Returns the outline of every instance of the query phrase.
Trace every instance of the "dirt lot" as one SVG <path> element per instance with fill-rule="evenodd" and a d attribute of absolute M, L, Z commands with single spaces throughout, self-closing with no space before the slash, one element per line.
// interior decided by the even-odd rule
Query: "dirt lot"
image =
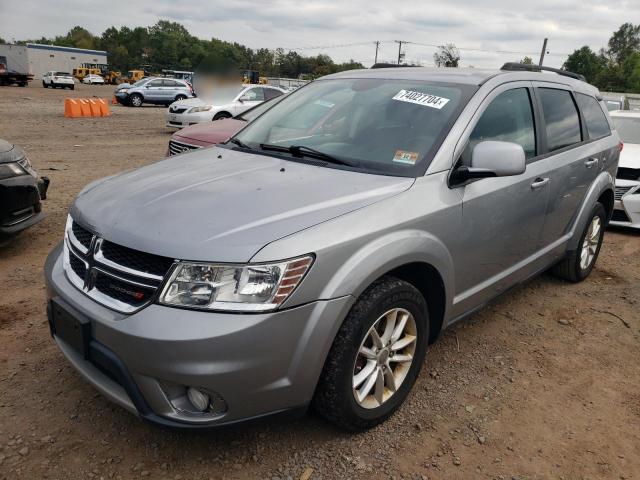
<path fill-rule="evenodd" d="M 66 119 L 62 117 L 64 96 L 110 96 L 112 87 L 78 86 L 76 92 L 46 90 L 37 84 L 28 88 L 0 88 L 0 136 L 24 147 L 40 173 L 51 178 L 50 196 L 44 205 L 49 217 L 0 248 L 0 479 L 179 478 L 247 479 L 258 478 L 349 478 L 444 479 L 477 478 L 500 479 L 626 479 L 640 478 L 640 234 L 622 231 L 608 232 L 596 270 L 586 282 L 572 286 L 545 275 L 514 291 L 446 333 L 429 351 L 421 376 L 405 406 L 390 421 L 368 433 L 355 435 L 340 432 L 312 415 L 290 422 L 275 422 L 220 431 L 194 433 L 164 430 L 147 424 L 107 401 L 77 375 L 52 342 L 46 322 L 42 268 L 47 254 L 61 238 L 67 210 L 78 190 L 94 179 L 156 161 L 164 156 L 169 135 L 163 126 L 163 107 L 148 107 L 137 109 L 114 106 L 112 118 Z"/>

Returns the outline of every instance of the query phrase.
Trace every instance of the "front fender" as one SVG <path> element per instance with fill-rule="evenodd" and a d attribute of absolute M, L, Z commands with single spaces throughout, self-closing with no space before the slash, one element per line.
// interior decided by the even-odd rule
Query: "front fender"
<path fill-rule="evenodd" d="M 338 267 L 333 276 L 329 278 L 321 292 L 321 298 L 335 298 L 346 295 L 358 296 L 377 279 L 392 270 L 410 263 L 423 263 L 431 265 L 439 272 L 443 280 L 447 294 L 447 304 L 451 304 L 453 288 L 453 260 L 448 250 L 438 238 L 426 232 L 418 230 L 398 230 L 374 239 L 358 248 Z"/>

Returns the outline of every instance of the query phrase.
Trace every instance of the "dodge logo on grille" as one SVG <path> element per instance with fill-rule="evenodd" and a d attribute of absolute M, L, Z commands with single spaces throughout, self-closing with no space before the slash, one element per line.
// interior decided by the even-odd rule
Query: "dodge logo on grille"
<path fill-rule="evenodd" d="M 136 299 L 137 300 L 142 300 L 145 296 L 145 294 L 141 292 L 137 292 L 132 290 L 127 289 L 121 286 L 110 283 L 109 286 L 112 290 L 117 291 L 124 294 L 132 297 Z"/>

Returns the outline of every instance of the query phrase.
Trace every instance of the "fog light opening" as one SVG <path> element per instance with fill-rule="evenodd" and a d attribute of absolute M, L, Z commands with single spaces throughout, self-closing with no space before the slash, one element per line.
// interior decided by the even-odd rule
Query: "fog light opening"
<path fill-rule="evenodd" d="M 207 411 L 210 406 L 210 396 L 194 387 L 188 387 L 187 392 L 187 396 L 190 402 L 196 411 L 203 412 Z"/>

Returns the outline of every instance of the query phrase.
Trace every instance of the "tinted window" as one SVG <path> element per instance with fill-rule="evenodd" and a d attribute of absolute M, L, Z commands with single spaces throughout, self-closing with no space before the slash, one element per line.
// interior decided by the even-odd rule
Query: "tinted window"
<path fill-rule="evenodd" d="M 599 138 L 608 135 L 610 132 L 610 128 L 607 120 L 599 104 L 595 98 L 577 92 L 576 99 L 585 119 L 587 130 L 590 138 Z"/>
<path fill-rule="evenodd" d="M 608 110 L 610 111 L 621 110 L 622 108 L 622 103 L 621 101 L 609 100 L 605 100 L 605 104 Z"/>
<path fill-rule="evenodd" d="M 530 158 L 536 155 L 533 113 L 529 94 L 527 88 L 517 88 L 502 93 L 494 99 L 481 116 L 470 137 L 468 146 L 464 156 L 465 164 L 470 158 L 470 152 L 477 143 L 489 140 L 511 142 L 521 145 L 525 152 L 526 158 Z"/>
<path fill-rule="evenodd" d="M 148 83 L 148 86 L 155 87 L 160 87 L 163 85 L 163 81 L 160 79 L 155 79 L 157 80 L 153 80 Z"/>
<path fill-rule="evenodd" d="M 543 114 L 546 125 L 547 142 L 549 151 L 557 150 L 571 145 L 581 141 L 580 119 L 571 95 L 569 91 L 563 90 L 544 88 L 539 88 L 538 91 L 542 105 Z"/>
<path fill-rule="evenodd" d="M 265 98 L 268 100 L 282 95 L 284 93 L 280 91 L 275 89 L 264 89 L 265 94 Z"/>
<path fill-rule="evenodd" d="M 183 86 L 174 80 L 168 79 L 164 79 L 163 81 L 163 85 L 166 87 L 180 87 Z"/>

